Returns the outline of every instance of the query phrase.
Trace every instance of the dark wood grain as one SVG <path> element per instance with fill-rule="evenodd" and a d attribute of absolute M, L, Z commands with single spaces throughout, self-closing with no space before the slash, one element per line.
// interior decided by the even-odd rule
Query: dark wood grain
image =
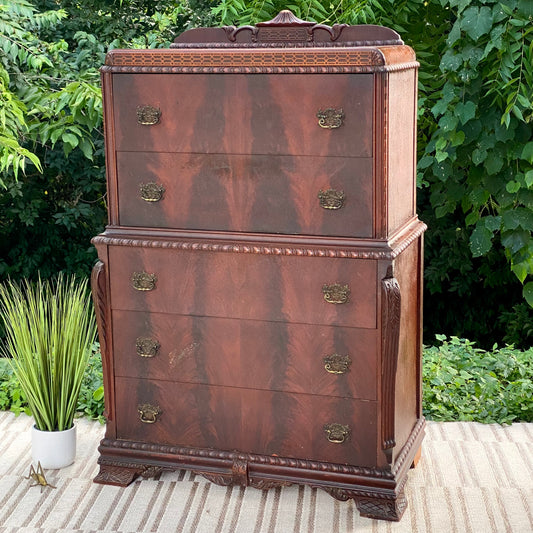
<path fill-rule="evenodd" d="M 241 387 L 332 396 L 376 399 L 376 379 L 377 330 L 287 324 L 283 323 L 182 316 L 177 315 L 126 311 L 113 311 L 115 370 L 117 376 Z M 348 355 L 352 361 L 345 374 L 328 373 L 325 368 L 324 358 L 335 353 Z M 161 344 L 155 357 L 141 357 L 137 353 L 135 340 L 140 337 L 150 338 Z"/>
<path fill-rule="evenodd" d="M 372 75 L 344 75 L 333 85 L 329 76 L 319 74 L 312 76 L 287 74 L 278 76 L 256 75 L 222 75 L 218 76 L 187 74 L 177 76 L 162 74 L 148 74 L 141 76 L 119 73 L 113 79 L 115 122 L 116 147 L 120 151 L 145 151 L 198 153 L 261 154 L 368 157 L 372 155 Z M 318 127 L 317 111 L 330 107 L 343 108 L 346 117 L 341 128 L 329 130 Z M 161 110 L 160 122 L 152 126 L 137 124 L 136 108 L 143 105 L 151 105 Z"/>
<path fill-rule="evenodd" d="M 241 232 L 265 232 L 333 236 L 372 237 L 373 233 L 371 208 L 373 200 L 372 160 L 367 158 L 327 158 L 305 157 L 185 154 L 149 152 L 117 152 L 120 200 L 119 223 L 124 226 L 218 230 Z M 318 192 L 333 189 L 345 192 L 344 206 L 335 210 L 321 208 Z M 164 188 L 163 198 L 156 202 L 150 202 L 143 199 L 140 192 L 140 184 L 155 183 Z"/>
<path fill-rule="evenodd" d="M 118 437 L 122 439 L 225 450 L 240 450 L 255 453 L 288 457 L 304 457 L 308 459 L 371 466 L 376 463 L 376 403 L 349 399 L 246 389 L 187 384 L 125 378 L 116 378 L 117 408 L 121 413 L 121 418 L 117 422 Z M 348 425 L 351 430 L 350 437 L 342 444 L 331 443 L 327 439 L 323 426 L 333 422 Z M 141 423 L 137 407 L 142 403 L 149 403 L 159 407 L 162 413 L 154 424 Z"/>
<path fill-rule="evenodd" d="M 113 309 L 140 310 L 188 315 L 222 317 L 368 328 L 376 328 L 376 260 L 358 261 L 332 258 L 273 256 L 159 249 L 110 247 L 111 305 Z M 322 292 L 323 284 L 348 284 L 351 292 L 348 303 L 339 305 L 327 303 Z M 153 274 L 157 277 L 156 288 L 150 291 L 136 291 L 131 282 L 132 273 L 141 271 Z"/>

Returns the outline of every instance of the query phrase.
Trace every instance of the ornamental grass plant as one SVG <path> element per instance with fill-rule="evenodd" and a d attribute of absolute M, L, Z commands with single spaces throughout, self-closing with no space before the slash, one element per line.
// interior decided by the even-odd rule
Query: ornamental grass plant
<path fill-rule="evenodd" d="M 56 282 L 38 280 L 33 284 L 26 280 L 19 283 L 9 281 L 0 285 L 0 311 L 6 331 L 6 341 L 1 350 L 3 355 L 8 358 L 34 418 L 37 429 L 44 431 L 62 431 L 72 428 L 83 378 L 96 334 L 96 322 L 87 280 L 80 281 L 73 277 L 58 276 Z"/>

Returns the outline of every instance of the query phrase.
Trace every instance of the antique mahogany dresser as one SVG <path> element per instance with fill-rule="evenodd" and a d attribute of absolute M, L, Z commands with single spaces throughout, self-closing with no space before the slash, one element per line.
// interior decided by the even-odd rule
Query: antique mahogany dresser
<path fill-rule="evenodd" d="M 100 256 L 92 277 L 104 369 L 107 430 L 101 444 L 97 482 L 127 486 L 138 474 L 147 477 L 166 469 L 187 468 L 219 484 L 271 488 L 297 483 L 323 489 L 339 500 L 353 499 L 362 515 L 398 521 L 405 508 L 404 484 L 422 443 L 421 380 L 422 237 L 425 227 L 415 214 L 415 150 L 417 63 L 412 50 L 391 30 L 376 26 L 328 26 L 301 21 L 285 10 L 274 19 L 255 26 L 193 29 L 182 34 L 168 50 L 111 50 L 102 69 L 110 225 L 93 240 Z"/>

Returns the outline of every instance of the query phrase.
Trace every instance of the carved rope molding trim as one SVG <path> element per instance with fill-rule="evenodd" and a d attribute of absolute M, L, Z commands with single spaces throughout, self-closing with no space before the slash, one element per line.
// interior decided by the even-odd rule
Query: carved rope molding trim
<path fill-rule="evenodd" d="M 101 456 L 98 463 L 117 466 L 122 464 L 126 467 L 140 466 L 136 463 L 118 462 L 107 459 L 105 455 L 105 448 L 111 448 L 150 452 L 159 454 L 180 456 L 181 455 L 212 459 L 218 459 L 226 461 L 243 460 L 248 463 L 263 464 L 291 468 L 344 474 L 349 475 L 358 475 L 384 479 L 394 479 L 394 475 L 390 469 L 385 469 L 326 463 L 318 461 L 252 454 L 248 454 L 200 448 L 190 448 L 175 446 L 161 445 L 104 438 L 101 442 Z M 205 471 L 202 467 L 192 470 L 200 470 Z M 149 458 L 145 463 L 150 463 Z"/>
<path fill-rule="evenodd" d="M 234 253 L 244 253 L 268 255 L 278 255 L 312 257 L 388 260 L 395 258 L 418 238 L 428 227 L 417 220 L 417 224 L 399 239 L 392 242 L 399 242 L 398 246 L 393 244 L 391 248 L 381 251 L 373 249 L 370 244 L 368 248 L 362 248 L 360 245 L 351 249 L 341 248 L 306 247 L 268 246 L 260 244 L 220 243 L 207 241 L 185 240 L 159 240 L 120 237 L 113 237 L 101 234 L 93 238 L 91 242 L 96 245 L 108 245 L 153 248 L 166 248 L 190 251 L 204 251 Z"/>
<path fill-rule="evenodd" d="M 110 245 L 136 247 L 159 248 L 168 248 L 189 251 L 202 251 L 236 253 L 244 253 L 268 255 L 276 255 L 318 257 L 364 259 L 391 259 L 395 256 L 394 251 L 379 251 L 364 249 L 354 249 L 350 250 L 342 249 L 307 248 L 292 248 L 276 246 L 252 245 L 237 244 L 233 243 L 220 244 L 208 242 L 148 240 L 130 238 L 108 237 L 104 235 L 100 235 L 92 239 L 92 243 L 96 245 Z"/>
<path fill-rule="evenodd" d="M 154 51 L 110 51 L 106 57 L 106 66 L 135 67 L 176 67 L 237 68 L 308 67 L 385 67 L 385 60 L 383 55 L 379 50 L 359 48 L 350 50 L 336 49 L 332 50 L 324 49 L 303 50 L 299 49 L 278 51 L 264 50 L 238 50 L 230 53 L 216 50 L 198 51 L 189 49 L 181 51 L 172 50 Z"/>

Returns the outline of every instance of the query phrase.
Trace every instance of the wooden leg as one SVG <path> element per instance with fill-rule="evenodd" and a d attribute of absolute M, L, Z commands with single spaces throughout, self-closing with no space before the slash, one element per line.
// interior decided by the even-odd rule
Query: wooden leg
<path fill-rule="evenodd" d="M 422 452 L 422 447 L 421 445 L 416 453 L 412 463 L 411 468 L 416 468 L 417 465 L 421 458 Z"/>

